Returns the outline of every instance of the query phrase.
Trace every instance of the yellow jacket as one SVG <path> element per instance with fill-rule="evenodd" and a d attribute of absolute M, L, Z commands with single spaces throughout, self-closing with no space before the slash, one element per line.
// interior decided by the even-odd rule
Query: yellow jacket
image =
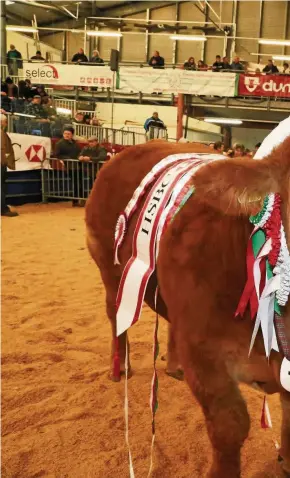
<path fill-rule="evenodd" d="M 15 170 L 15 157 L 11 140 L 6 132 L 2 129 L 1 130 L 1 166 L 8 166 L 9 169 Z"/>

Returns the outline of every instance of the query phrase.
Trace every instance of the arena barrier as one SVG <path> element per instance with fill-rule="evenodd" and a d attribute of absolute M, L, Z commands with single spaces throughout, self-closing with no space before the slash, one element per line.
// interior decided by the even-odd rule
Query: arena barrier
<path fill-rule="evenodd" d="M 146 140 L 145 134 L 137 133 L 130 131 L 108 128 L 97 126 L 83 124 L 73 123 L 73 126 L 75 131 L 75 135 L 81 137 L 88 139 L 91 136 L 96 136 L 100 143 L 106 142 L 105 143 L 117 144 L 126 146 L 139 144 L 143 144 Z"/>
<path fill-rule="evenodd" d="M 150 140 L 157 139 L 162 139 L 167 140 L 168 138 L 167 130 L 164 128 L 150 127 L 148 133 L 147 132 L 149 141 Z"/>
<path fill-rule="evenodd" d="M 42 194 L 42 201 L 47 203 L 49 199 L 78 200 L 87 200 L 97 174 L 104 162 L 95 163 L 93 162 L 87 162 L 85 163 L 75 159 L 66 159 L 62 160 L 50 158 L 50 168 L 48 169 L 42 168 L 41 172 Z"/>

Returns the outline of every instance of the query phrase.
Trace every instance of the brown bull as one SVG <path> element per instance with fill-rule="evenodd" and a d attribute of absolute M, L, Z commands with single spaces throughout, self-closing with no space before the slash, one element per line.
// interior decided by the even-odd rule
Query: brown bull
<path fill-rule="evenodd" d="M 240 450 L 249 433 L 250 421 L 246 405 L 237 385 L 241 382 L 259 387 L 268 393 L 280 392 L 283 412 L 281 451 L 283 469 L 290 474 L 290 395 L 280 385 L 279 373 L 282 356 L 273 350 L 268 364 L 261 335 L 256 341 L 250 359 L 248 353 L 254 323 L 247 314 L 243 319 L 234 317 L 246 280 L 246 247 L 252 228 L 248 218 L 250 214 L 259 210 L 262 197 L 271 192 L 279 192 L 282 198 L 282 214 L 289 248 L 290 242 L 290 139 L 287 140 L 265 160 L 257 161 L 245 159 L 223 160 L 214 162 L 201 168 L 194 177 L 195 192 L 178 214 L 161 239 L 157 267 L 157 276 L 162 298 L 159 302 L 158 312 L 171 322 L 171 335 L 167 368 L 174 373 L 181 363 L 188 384 L 203 409 L 209 436 L 213 449 L 213 462 L 209 477 L 214 478 L 240 478 Z M 156 163 L 170 154 L 189 152 L 209 152 L 207 147 L 200 145 L 178 145 L 161 142 L 150 142 L 146 144 L 126 149 L 104 167 L 99 174 L 87 204 L 86 215 L 89 250 L 100 270 L 106 290 L 107 313 L 112 325 L 113 339 L 112 355 L 114 352 L 114 340 L 116 328 L 116 296 L 122 271 L 132 252 L 132 237 L 138 214 L 134 214 L 119 255 L 121 266 L 114 265 L 114 231 L 119 214 L 124 210 L 134 191 L 144 177 Z M 153 308 L 153 293 L 156 283 L 156 277 L 150 280 L 145 297 L 146 302 Z M 124 371 L 125 348 L 127 336 L 124 332 L 119 341 L 121 363 Z M 287 335 L 290 340 L 290 316 L 289 302 L 284 311 Z"/>

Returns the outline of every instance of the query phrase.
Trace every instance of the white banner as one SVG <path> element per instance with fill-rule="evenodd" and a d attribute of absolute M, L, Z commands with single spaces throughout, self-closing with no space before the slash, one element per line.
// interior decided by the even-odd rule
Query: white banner
<path fill-rule="evenodd" d="M 228 97 L 235 96 L 237 87 L 236 79 L 237 75 L 234 73 L 219 73 L 203 71 L 190 71 L 179 69 L 161 69 L 128 67 L 121 67 L 120 72 L 119 91 L 128 92 L 159 93 L 180 93 L 196 95 L 209 95 L 224 96 Z"/>
<path fill-rule="evenodd" d="M 75 86 L 85 86 L 108 87 L 112 87 L 113 83 L 113 73 L 108 66 L 86 65 L 72 65 L 45 63 L 37 63 L 23 62 L 23 76 L 28 79 L 30 79 L 32 83 L 45 84 Z"/>
<path fill-rule="evenodd" d="M 22 171 L 34 169 L 41 169 L 41 164 L 43 161 L 43 167 L 49 168 L 49 160 L 45 159 L 50 157 L 51 149 L 51 142 L 50 138 L 44 137 L 20 134 L 12 133 L 8 133 L 12 143 L 16 162 L 16 171 Z"/>

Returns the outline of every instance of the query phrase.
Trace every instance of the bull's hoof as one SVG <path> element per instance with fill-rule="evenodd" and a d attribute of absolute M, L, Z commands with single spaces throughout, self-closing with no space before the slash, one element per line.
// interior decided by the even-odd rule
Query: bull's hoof
<path fill-rule="evenodd" d="M 182 370 L 178 369 L 174 371 L 170 371 L 166 370 L 166 374 L 171 377 L 177 380 L 182 381 L 184 380 L 184 372 Z"/>

